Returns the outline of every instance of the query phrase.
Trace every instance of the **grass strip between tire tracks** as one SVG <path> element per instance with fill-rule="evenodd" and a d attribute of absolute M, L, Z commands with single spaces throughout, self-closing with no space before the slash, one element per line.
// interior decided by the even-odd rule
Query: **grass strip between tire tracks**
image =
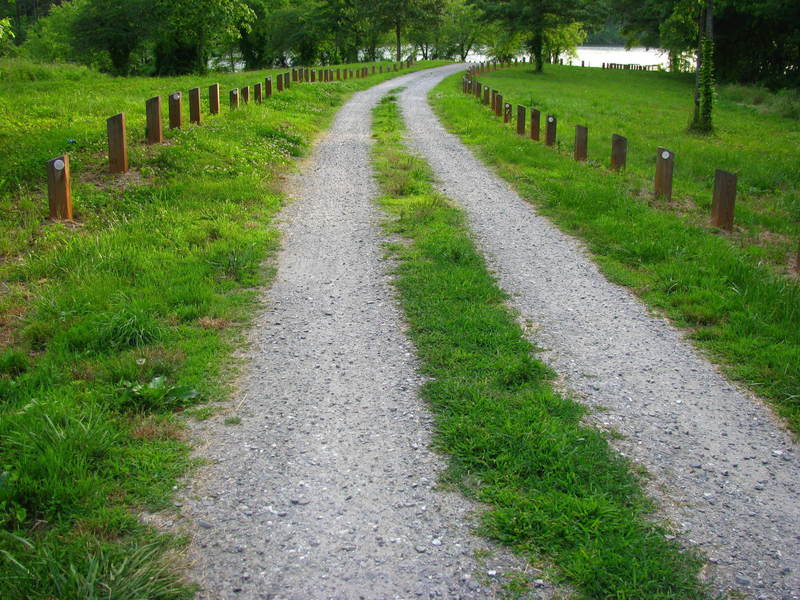
<path fill-rule="evenodd" d="M 612 450 L 601 432 L 580 423 L 587 409 L 554 393 L 550 383 L 553 373 L 533 356 L 533 349 L 505 304 L 506 296 L 497 286 L 473 244 L 462 212 L 433 189 L 431 171 L 423 160 L 409 153 L 404 144 L 404 126 L 394 96 L 386 96 L 374 112 L 375 147 L 373 157 L 384 194 L 380 202 L 389 215 L 386 230 L 409 241 L 390 243 L 389 250 L 398 261 L 396 284 L 427 381 L 421 392 L 434 411 L 436 424 L 435 445 L 452 458 L 446 479 L 490 507 L 483 517 L 483 533 L 535 559 L 553 561 L 561 577 L 578 591 L 578 597 L 628 599 L 665 598 L 698 599 L 707 595 L 695 576 L 703 560 L 664 537 L 665 529 L 646 520 L 652 508 L 628 462 Z"/>
<path fill-rule="evenodd" d="M 82 70 L 76 84 L 68 67 L 40 67 L 43 80 L 26 83 L 5 71 L 22 99 L 31 94 L 43 105 L 80 92 L 86 98 L 103 99 L 103 106 L 77 107 L 65 130 L 44 131 L 25 140 L 34 156 L 17 169 L 14 185 L 0 185 L 2 228 L 8 242 L 0 256 L 0 595 L 5 600 L 169 599 L 190 597 L 193 591 L 181 581 L 181 539 L 160 534 L 139 520 L 137 512 L 171 511 L 173 487 L 190 466 L 184 421 L 176 413 L 206 418 L 213 410 L 196 404 L 226 400 L 233 374 L 232 353 L 258 304 L 258 293 L 271 274 L 261 263 L 277 249 L 278 235 L 270 221 L 283 204 L 279 181 L 352 92 L 396 76 L 392 73 L 341 82 L 296 85 L 259 105 L 252 104 L 205 120 L 202 126 L 169 132 L 169 143 L 157 146 L 131 145 L 134 172 L 122 177 L 108 175 L 102 149 L 103 115 L 113 106 L 138 106 L 134 124 L 142 122 L 144 101 L 157 87 L 165 91 L 188 83 L 188 78 L 154 80 L 139 78 L 117 80 Z M 73 189 L 77 224 L 48 223 L 46 194 L 42 191 L 43 165 L 36 159 L 52 155 L 53 137 L 76 137 Z M 262 79 L 263 74 L 249 73 L 219 77 L 233 84 Z M 13 129 L 0 110 L 0 138 Z M 422 62 L 411 70 L 438 65 Z"/>

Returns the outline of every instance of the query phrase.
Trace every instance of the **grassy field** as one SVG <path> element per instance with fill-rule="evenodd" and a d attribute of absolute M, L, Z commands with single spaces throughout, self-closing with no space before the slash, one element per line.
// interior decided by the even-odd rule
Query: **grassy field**
<path fill-rule="evenodd" d="M 396 282 L 424 374 L 430 378 L 421 391 L 435 413 L 435 445 L 451 457 L 447 481 L 491 507 L 484 513 L 483 532 L 521 552 L 537 564 L 555 564 L 550 576 L 574 588 L 574 598 L 614 599 L 700 599 L 708 596 L 695 577 L 702 561 L 665 538 L 663 530 L 648 520 L 649 505 L 629 464 L 612 450 L 601 432 L 581 424 L 585 408 L 556 394 L 550 385 L 551 371 L 532 357 L 534 350 L 505 304 L 506 296 L 500 291 L 474 246 L 462 212 L 433 190 L 431 170 L 423 160 L 410 154 L 403 145 L 404 125 L 394 98 L 390 94 L 374 111 L 375 138 L 374 160 L 385 195 L 381 202 L 388 215 L 386 231 L 403 237 L 409 243 L 392 243 L 389 249 L 399 263 Z M 524 593 L 531 584 L 518 579 L 507 588 L 510 593 Z"/>
<path fill-rule="evenodd" d="M 350 93 L 391 77 L 387 74 L 344 82 L 301 84 L 265 102 L 207 118 L 202 126 L 167 132 L 167 143 L 149 148 L 142 143 L 146 98 L 220 81 L 226 108 L 227 89 L 263 81 L 265 72 L 171 79 L 109 78 L 76 67 L 35 65 L 19 61 L 0 61 L 0 434 L 0 577 L 3 599 L 160 599 L 189 597 L 192 591 L 181 583 L 180 540 L 158 535 L 136 518 L 139 511 L 170 510 L 173 487 L 190 466 L 181 413 L 203 419 L 210 410 L 197 404 L 225 400 L 233 373 L 231 354 L 239 333 L 257 307 L 257 288 L 270 278 L 261 263 L 278 245 L 277 233 L 269 222 L 282 205 L 281 180 Z M 44 161 L 68 150 L 73 160 L 75 223 L 48 223 Z M 123 176 L 106 175 L 105 118 L 120 111 L 127 112 L 132 172 Z"/>
<path fill-rule="evenodd" d="M 794 149 L 800 140 L 800 122 L 720 98 L 716 115 L 717 133 L 709 138 L 686 133 L 691 106 L 691 80 L 664 73 L 631 72 L 549 66 L 541 76 L 519 67 L 478 77 L 504 95 L 504 100 L 533 106 L 558 118 L 560 141 L 556 150 L 520 137 L 471 97 L 461 94 L 459 75 L 447 79 L 430 94 L 433 104 L 445 123 L 528 199 L 564 230 L 583 239 L 608 277 L 635 290 L 642 299 L 687 329 L 692 338 L 732 376 L 772 402 L 795 432 L 800 432 L 800 285 L 791 272 L 791 253 L 797 249 L 800 214 L 800 167 Z M 708 227 L 714 168 L 738 172 L 737 229 L 731 235 Z M 669 204 L 651 197 L 656 146 L 665 146 L 676 153 L 674 201 Z M 628 170 L 619 176 L 607 169 L 612 132 L 629 137 Z M 589 125 L 589 164 L 571 160 L 575 124 Z"/>

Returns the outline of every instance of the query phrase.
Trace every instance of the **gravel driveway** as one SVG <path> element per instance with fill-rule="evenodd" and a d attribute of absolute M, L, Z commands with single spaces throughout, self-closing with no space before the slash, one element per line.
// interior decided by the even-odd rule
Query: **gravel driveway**
<path fill-rule="evenodd" d="M 608 409 L 595 414 L 596 422 L 622 432 L 627 438 L 619 444 L 620 450 L 645 467 L 652 475 L 648 492 L 664 506 L 662 515 L 674 523 L 689 544 L 696 544 L 712 561 L 705 571 L 719 589 L 735 588 L 746 597 L 770 599 L 800 599 L 800 489 L 796 446 L 761 402 L 725 380 L 669 323 L 652 315 L 629 291 L 607 282 L 576 241 L 558 231 L 480 162 L 456 138 L 445 131 L 426 102 L 427 92 L 441 80 L 443 71 L 425 72 L 410 82 L 400 101 L 415 148 L 429 161 L 441 183 L 441 190 L 466 208 L 477 242 L 520 315 L 538 328 L 531 340 L 546 351 L 540 356 L 558 372 L 565 386 L 589 405 Z"/>
<path fill-rule="evenodd" d="M 212 462 L 191 485 L 183 502 L 183 514 L 194 522 L 195 579 L 206 588 L 201 597 L 219 599 L 495 598 L 507 571 L 531 568 L 471 534 L 476 507 L 458 494 L 435 488 L 444 461 L 430 451 L 430 417 L 415 392 L 421 381 L 415 371 L 414 351 L 405 335 L 402 316 L 395 302 L 382 247 L 381 215 L 374 201 L 378 192 L 369 161 L 371 109 L 390 88 L 428 78 L 423 72 L 403 76 L 357 94 L 342 108 L 330 130 L 290 186 L 296 201 L 283 212 L 283 247 L 277 262 L 277 277 L 265 299 L 267 307 L 252 329 L 248 366 L 235 404 L 242 423 L 225 425 L 219 418 L 200 425 L 195 433 L 208 442 L 198 453 Z M 452 66 L 437 70 L 436 79 L 461 68 Z M 549 587 L 535 589 L 544 596 Z"/>

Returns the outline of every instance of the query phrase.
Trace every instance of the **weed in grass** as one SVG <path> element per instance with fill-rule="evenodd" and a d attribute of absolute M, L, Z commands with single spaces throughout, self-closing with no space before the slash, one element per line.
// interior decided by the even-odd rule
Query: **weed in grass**
<path fill-rule="evenodd" d="M 395 195 L 394 174 L 398 156 L 409 154 L 403 144 L 404 127 L 396 103 L 386 99 L 374 110 L 375 164 L 385 194 L 381 202 L 388 214 L 387 230 L 405 237 L 411 243 L 391 245 L 398 263 L 396 285 L 427 380 L 421 391 L 435 413 L 435 446 L 451 456 L 444 482 L 456 485 L 490 507 L 483 515 L 482 532 L 535 560 L 546 557 L 583 598 L 664 598 L 694 600 L 708 596 L 695 576 L 702 562 L 699 556 L 685 550 L 648 519 L 652 506 L 641 490 L 632 466 L 609 448 L 604 433 L 580 424 L 586 409 L 552 392 L 550 370 L 534 358 L 532 349 L 472 242 L 462 213 L 432 189 L 430 170 L 423 164 L 414 169 L 413 195 Z"/>
<path fill-rule="evenodd" d="M 227 425 L 238 425 L 242 422 L 241 418 L 237 416 L 232 416 L 234 417 L 228 417 L 224 419 L 224 424 Z"/>

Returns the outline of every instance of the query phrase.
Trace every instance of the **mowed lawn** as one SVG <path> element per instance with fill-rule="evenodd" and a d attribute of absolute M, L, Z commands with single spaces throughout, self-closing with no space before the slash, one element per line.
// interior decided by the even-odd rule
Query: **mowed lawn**
<path fill-rule="evenodd" d="M 692 77 L 652 72 L 631 72 L 547 65 L 542 75 L 523 65 L 477 76 L 480 81 L 502 93 L 505 101 L 525 105 L 542 111 L 542 131 L 548 113 L 558 119 L 558 143 L 555 151 L 536 141 L 516 136 L 514 124 L 506 126 L 473 96 L 462 94 L 460 75 L 449 78 L 431 92 L 431 101 L 444 122 L 559 227 L 583 239 L 608 277 L 631 288 L 652 307 L 673 319 L 730 375 L 773 403 L 795 432 L 800 432 L 800 290 L 794 264 L 800 233 L 800 161 L 795 149 L 800 141 L 800 122 L 734 102 L 722 91 L 716 113 L 716 134 L 701 137 L 686 132 L 692 108 Z M 710 227 L 709 220 L 714 173 L 719 168 L 735 172 L 739 178 L 735 228 L 731 234 Z M 673 199 L 669 202 L 652 197 L 656 150 L 660 145 L 676 153 Z M 615 133 L 628 137 L 628 169 L 620 175 L 609 171 L 611 135 Z M 585 164 L 572 160 L 576 124 L 589 127 L 589 162 Z"/>

